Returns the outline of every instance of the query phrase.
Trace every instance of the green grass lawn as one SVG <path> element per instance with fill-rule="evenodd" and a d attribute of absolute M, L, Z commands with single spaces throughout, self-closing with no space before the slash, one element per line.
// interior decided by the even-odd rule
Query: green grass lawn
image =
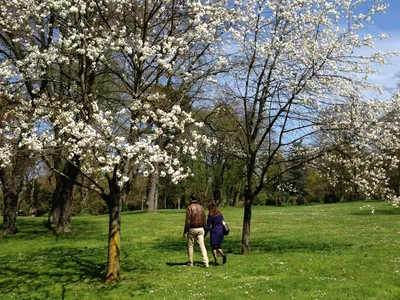
<path fill-rule="evenodd" d="M 201 267 L 201 257 L 196 244 L 195 253 L 196 265 L 192 268 L 183 266 L 187 259 L 186 242 L 182 237 L 185 210 L 166 210 L 150 214 L 139 212 L 124 213 L 122 220 L 121 281 L 113 286 L 102 284 L 107 257 L 107 216 L 85 216 L 72 218 L 73 233 L 57 238 L 42 225 L 45 219 L 26 217 L 18 218 L 19 234 L 0 239 L 0 299 L 222 299 L 400 299 L 400 210 L 384 202 L 374 202 L 368 203 L 376 208 L 374 215 L 359 202 L 323 205 L 274 207 L 254 207 L 251 230 L 251 254 L 246 256 L 240 255 L 243 208 L 220 208 L 231 229 L 231 233 L 226 239 L 223 248 L 228 254 L 228 263 L 222 266 Z M 210 243 L 207 236 L 206 247 Z"/>

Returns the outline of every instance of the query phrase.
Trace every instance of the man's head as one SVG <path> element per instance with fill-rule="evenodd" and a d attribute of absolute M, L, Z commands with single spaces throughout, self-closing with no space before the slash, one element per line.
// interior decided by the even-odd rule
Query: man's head
<path fill-rule="evenodd" d="M 198 199 L 197 200 L 197 195 L 194 193 L 193 192 L 190 196 L 190 203 L 197 203 Z"/>

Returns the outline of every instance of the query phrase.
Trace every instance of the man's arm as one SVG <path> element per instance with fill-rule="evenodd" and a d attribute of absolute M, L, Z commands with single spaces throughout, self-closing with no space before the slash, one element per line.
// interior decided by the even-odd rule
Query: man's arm
<path fill-rule="evenodd" d="M 185 235 L 189 232 L 191 220 L 191 214 L 190 205 L 186 210 L 186 216 L 185 221 L 184 232 L 183 234 L 185 238 Z"/>

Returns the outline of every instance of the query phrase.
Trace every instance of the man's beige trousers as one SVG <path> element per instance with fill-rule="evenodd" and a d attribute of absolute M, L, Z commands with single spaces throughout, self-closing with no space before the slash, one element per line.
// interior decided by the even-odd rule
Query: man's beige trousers
<path fill-rule="evenodd" d="M 208 254 L 207 256 L 207 251 L 204 244 L 204 235 L 205 233 L 203 228 L 191 228 L 188 233 L 188 265 L 193 265 L 193 263 L 194 241 L 197 240 L 201 253 L 204 266 L 208 267 L 209 263 Z"/>

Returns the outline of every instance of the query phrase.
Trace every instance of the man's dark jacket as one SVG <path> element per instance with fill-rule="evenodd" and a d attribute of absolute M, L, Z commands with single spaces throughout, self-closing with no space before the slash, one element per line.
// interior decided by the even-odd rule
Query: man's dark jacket
<path fill-rule="evenodd" d="M 189 205 L 186 210 L 186 217 L 184 230 L 184 234 L 188 233 L 190 228 L 205 228 L 206 226 L 206 218 L 205 214 L 204 209 L 201 205 L 195 202 Z"/>

